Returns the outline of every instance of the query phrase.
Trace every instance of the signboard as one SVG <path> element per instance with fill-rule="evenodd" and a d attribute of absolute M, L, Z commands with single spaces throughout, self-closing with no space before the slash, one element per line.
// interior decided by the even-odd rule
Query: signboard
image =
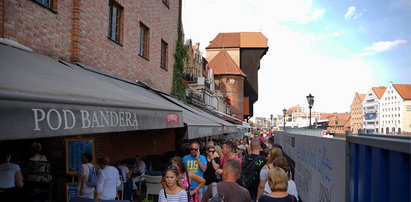
<path fill-rule="evenodd" d="M 365 120 L 375 120 L 376 118 L 376 113 L 365 113 Z"/>
<path fill-rule="evenodd" d="M 66 173 L 72 175 L 77 175 L 81 165 L 82 164 L 81 157 L 83 153 L 89 153 L 91 154 L 93 158 L 93 162 L 95 162 L 94 145 L 94 139 L 90 138 L 80 138 L 82 139 L 76 138 L 78 139 L 66 139 Z"/>
<path fill-rule="evenodd" d="M 119 132 L 156 129 L 183 127 L 182 118 L 182 112 L 161 109 L 129 108 L 118 106 L 100 106 L 94 105 L 90 106 L 77 104 L 62 104 L 58 100 L 55 104 L 53 101 L 45 102 L 10 100 L 3 100 L 0 96 L 0 122 L 2 127 L 0 127 L 0 140 L 8 140 L 40 138 L 58 136 L 79 135 L 100 133 L 113 132 Z"/>
<path fill-rule="evenodd" d="M 77 195 L 77 189 L 78 183 L 66 183 L 66 196 L 67 202 L 69 202 L 72 197 L 76 197 Z"/>

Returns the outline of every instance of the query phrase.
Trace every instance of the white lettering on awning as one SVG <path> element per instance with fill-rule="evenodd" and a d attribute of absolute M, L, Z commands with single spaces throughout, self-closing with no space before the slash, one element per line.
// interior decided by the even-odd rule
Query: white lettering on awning
<path fill-rule="evenodd" d="M 82 129 L 99 128 L 132 127 L 138 130 L 137 112 L 121 111 L 118 112 L 114 111 L 106 111 L 102 110 L 98 111 L 92 110 L 71 110 L 65 109 L 61 110 L 55 109 L 30 109 L 33 111 L 34 131 L 41 131 L 42 129 L 49 130 L 71 130 L 75 128 L 77 123 L 77 118 L 81 119 L 81 126 L 76 126 Z"/>

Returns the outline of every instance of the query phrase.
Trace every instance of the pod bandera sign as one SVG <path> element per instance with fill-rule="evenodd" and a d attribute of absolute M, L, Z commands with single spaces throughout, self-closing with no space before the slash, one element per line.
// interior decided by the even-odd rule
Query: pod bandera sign
<path fill-rule="evenodd" d="M 6 100 L 0 100 L 0 140 L 36 138 L 47 137 L 73 135 L 113 132 L 159 129 L 183 127 L 181 121 L 182 113 L 170 110 L 136 109 L 130 108 L 80 105 L 66 104 L 44 103 L 37 102 Z"/>

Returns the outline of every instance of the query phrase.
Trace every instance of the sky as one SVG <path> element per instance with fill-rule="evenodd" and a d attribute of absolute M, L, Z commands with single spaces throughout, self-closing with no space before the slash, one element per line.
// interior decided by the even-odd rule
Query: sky
<path fill-rule="evenodd" d="M 262 58 L 258 74 L 259 92 L 259 99 L 254 105 L 254 117 L 268 117 L 272 114 L 277 115 L 282 114 L 282 109 L 291 107 L 296 105 L 307 106 L 306 96 L 310 93 L 314 96 L 314 101 L 313 111 L 330 113 L 335 112 L 349 112 L 355 93 L 366 93 L 373 86 L 387 86 L 389 82 L 404 84 L 411 84 L 411 0 L 289 0 L 283 1 L 261 0 L 183 0 L 183 26 L 186 39 L 192 39 L 193 43 L 200 42 L 200 47 L 205 54 L 205 49 L 219 32 L 262 32 L 268 39 L 269 50 L 266 55 Z"/>

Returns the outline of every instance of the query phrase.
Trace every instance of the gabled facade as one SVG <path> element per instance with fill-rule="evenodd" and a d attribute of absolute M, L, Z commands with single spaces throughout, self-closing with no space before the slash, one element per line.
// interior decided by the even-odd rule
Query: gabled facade
<path fill-rule="evenodd" d="M 244 119 L 248 119 L 253 116 L 253 105 L 258 99 L 258 71 L 260 67 L 260 60 L 265 55 L 268 50 L 267 39 L 261 32 L 240 32 L 238 33 L 220 33 L 211 41 L 210 45 L 206 48 L 207 52 L 207 58 L 210 62 L 223 51 L 225 55 L 228 55 L 231 59 L 241 71 L 241 72 L 235 75 L 245 75 L 242 88 L 243 94 L 241 99 L 237 98 L 232 102 L 232 106 L 236 106 L 235 115 L 237 118 Z M 220 67 L 210 65 L 211 68 L 215 69 Z M 242 78 L 236 77 L 235 81 Z M 231 96 L 227 96 L 232 100 L 233 100 Z M 218 65 L 225 65 L 223 64 L 215 64 Z"/>
<path fill-rule="evenodd" d="M 366 133 L 381 133 L 380 126 L 379 128 L 380 123 L 379 123 L 381 111 L 380 113 L 380 106 L 379 102 L 386 89 L 386 87 L 372 87 L 367 93 L 363 101 L 363 120 L 364 128 Z"/>
<path fill-rule="evenodd" d="M 365 97 L 365 94 L 360 94 L 356 92 L 350 108 L 351 108 L 350 114 L 351 120 L 350 125 L 351 123 L 351 129 L 354 134 L 357 134 L 359 130 L 363 129 L 363 101 Z"/>
<path fill-rule="evenodd" d="M 411 133 L 411 84 L 394 84 L 390 83 L 387 88 L 382 97 L 380 103 L 381 110 L 380 123 L 380 130 L 385 134 L 394 134 Z"/>

